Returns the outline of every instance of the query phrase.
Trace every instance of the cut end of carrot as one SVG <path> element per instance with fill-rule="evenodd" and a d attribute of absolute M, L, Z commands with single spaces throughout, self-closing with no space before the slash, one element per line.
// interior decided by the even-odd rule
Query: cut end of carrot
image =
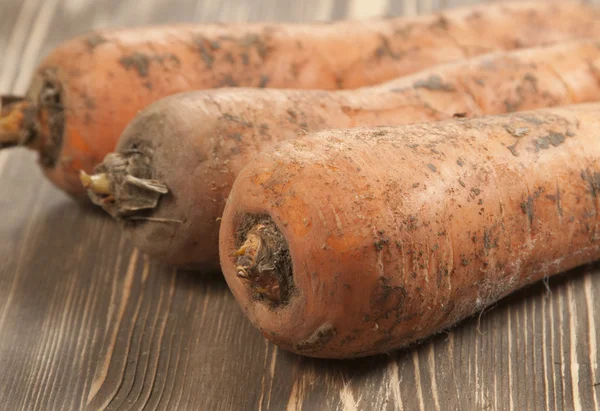
<path fill-rule="evenodd" d="M 250 228 L 241 236 L 243 243 L 231 256 L 235 259 L 237 276 L 247 284 L 253 297 L 265 301 L 275 308 L 287 303 L 294 290 L 291 259 L 287 243 L 284 237 L 270 217 L 266 216 L 258 217 L 247 216 L 247 221 L 255 222 L 242 225 Z"/>
<path fill-rule="evenodd" d="M 31 113 L 31 103 L 22 97 L 8 95 L 0 96 L 0 148 L 4 148 L 22 145 L 26 145 L 30 139 L 31 134 L 29 124 Z"/>

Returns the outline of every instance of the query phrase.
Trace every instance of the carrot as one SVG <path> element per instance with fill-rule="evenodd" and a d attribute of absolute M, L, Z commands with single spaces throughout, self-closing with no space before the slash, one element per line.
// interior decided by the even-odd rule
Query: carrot
<path fill-rule="evenodd" d="M 416 71 L 435 64 L 452 61 L 500 49 L 510 49 L 600 35 L 600 10 L 583 4 L 526 2 L 522 3 L 482 6 L 412 19 L 399 18 L 360 22 L 338 22 L 330 24 L 223 24 L 196 26 L 160 27 L 96 32 L 69 41 L 55 49 L 39 67 L 26 97 L 3 106 L 0 121 L 0 141 L 3 146 L 23 145 L 38 151 L 45 174 L 59 187 L 74 196 L 84 195 L 76 175 L 80 169 L 90 172 L 115 146 L 119 136 L 136 113 L 152 102 L 177 92 L 227 86 L 329 89 L 358 87 L 377 83 Z"/>
<path fill-rule="evenodd" d="M 240 174 L 231 191 L 221 225 L 220 249 L 223 272 L 240 306 L 263 335 L 285 349 L 310 356 L 339 358 L 362 356 L 397 349 L 441 331 L 517 289 L 538 280 L 600 258 L 600 216 L 598 212 L 600 185 L 600 104 L 594 104 L 491 117 L 398 127 L 324 131 L 305 139 L 289 141 L 257 156 Z"/>
<path fill-rule="evenodd" d="M 122 135 L 116 154 L 109 155 L 99 167 L 93 181 L 84 174 L 84 183 L 89 189 L 92 200 L 120 221 L 124 231 L 138 248 L 168 263 L 209 270 L 218 269 L 218 219 L 221 215 L 230 189 L 238 173 L 255 155 L 271 143 L 321 129 L 381 125 L 393 125 L 447 119 L 457 114 L 468 116 L 537 108 L 600 99 L 600 51 L 595 42 L 582 41 L 552 47 L 497 54 L 435 68 L 414 76 L 397 80 L 374 88 L 338 92 L 241 89 L 188 93 L 171 97 L 153 105 L 139 115 Z"/>

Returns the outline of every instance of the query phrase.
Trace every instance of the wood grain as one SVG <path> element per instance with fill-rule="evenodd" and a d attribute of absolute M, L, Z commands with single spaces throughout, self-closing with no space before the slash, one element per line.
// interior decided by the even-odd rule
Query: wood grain
<path fill-rule="evenodd" d="M 179 271 L 157 264 L 130 247 L 110 220 L 95 210 L 80 208 L 44 180 L 31 153 L 17 150 L 0 154 L 0 315 L 0 405 L 7 410 L 348 410 L 600 410 L 600 380 L 598 350 L 600 335 L 600 265 L 589 265 L 521 291 L 458 326 L 415 347 L 385 355 L 351 361 L 331 361 L 302 358 L 279 350 L 262 338 L 245 319 L 221 277 L 201 277 L 192 272 Z M 430 0 L 426 1 L 308 0 L 303 2 L 266 0 L 180 0 L 175 4 L 167 0 L 3 0 L 0 4 L 0 92 L 23 92 L 39 58 L 64 39 L 100 27 L 133 26 L 156 22 L 234 20 L 322 20 L 380 15 L 415 14 L 470 1 Z"/>

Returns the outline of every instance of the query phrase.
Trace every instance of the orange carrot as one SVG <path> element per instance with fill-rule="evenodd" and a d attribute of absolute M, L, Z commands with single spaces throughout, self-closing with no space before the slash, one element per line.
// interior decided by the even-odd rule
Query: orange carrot
<path fill-rule="evenodd" d="M 399 348 L 445 329 L 517 289 L 538 280 L 600 258 L 600 159 L 600 103 L 501 116 L 390 128 L 331 130 L 284 143 L 257 156 L 240 174 L 232 188 L 223 217 L 220 234 L 221 265 L 229 286 L 248 317 L 266 337 L 287 350 L 311 356 L 340 358 L 369 355 Z"/>
<path fill-rule="evenodd" d="M 564 2 L 557 3 L 517 2 L 506 4 L 481 6 L 417 18 L 396 18 L 376 21 L 299 24 L 221 24 L 197 26 L 162 27 L 96 32 L 67 42 L 51 53 L 38 69 L 26 98 L 3 106 L 0 121 L 0 143 L 5 146 L 21 144 L 39 151 L 43 171 L 57 185 L 74 196 L 84 194 L 76 176 L 80 169 L 90 171 L 108 152 L 113 151 L 118 137 L 137 112 L 158 99 L 182 91 L 229 86 L 329 89 L 366 86 L 414 72 L 429 66 L 501 49 L 511 49 L 587 37 L 600 37 L 599 10 L 583 4 Z"/>
<path fill-rule="evenodd" d="M 593 41 L 581 41 L 558 46 L 501 53 L 438 67 L 373 88 L 338 92 L 243 89 L 188 93 L 170 97 L 149 107 L 136 118 L 121 137 L 117 153 L 109 155 L 98 168 L 93 180 L 84 176 L 84 182 L 90 190 L 93 201 L 122 222 L 121 226 L 137 247 L 168 263 L 196 267 L 206 270 L 218 269 L 218 219 L 221 215 L 232 184 L 241 169 L 259 152 L 274 142 L 305 135 L 305 131 L 361 126 L 392 125 L 448 119 L 455 115 L 466 116 L 499 113 L 596 100 L 600 100 L 600 49 Z"/>

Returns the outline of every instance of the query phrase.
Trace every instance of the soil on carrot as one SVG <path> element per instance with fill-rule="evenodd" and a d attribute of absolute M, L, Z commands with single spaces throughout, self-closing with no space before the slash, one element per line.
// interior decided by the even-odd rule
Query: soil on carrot
<path fill-rule="evenodd" d="M 433 91 L 444 91 L 451 92 L 456 91 L 455 87 L 450 84 L 444 83 L 442 79 L 439 75 L 433 74 L 425 80 L 420 80 L 416 81 L 413 85 L 414 88 L 422 88 Z"/>
<path fill-rule="evenodd" d="M 249 285 L 249 289 L 253 298 L 263 301 L 273 308 L 277 308 L 286 305 L 296 290 L 293 278 L 293 267 L 287 241 L 269 215 L 251 215 L 247 214 L 240 217 L 235 235 L 236 247 L 239 251 L 235 257 L 238 272 Z"/>
<path fill-rule="evenodd" d="M 58 160 L 62 148 L 65 123 L 65 117 L 62 92 L 60 84 L 53 73 L 47 73 L 44 77 L 44 83 L 40 95 L 40 109 L 45 109 L 48 114 L 48 121 L 49 139 L 42 150 L 40 160 L 45 167 L 54 167 Z"/>
<path fill-rule="evenodd" d="M 86 43 L 89 47 L 91 52 L 92 51 L 98 46 L 107 42 L 109 41 L 98 33 L 94 33 L 90 35 L 89 35 L 87 39 L 86 38 Z"/>
<path fill-rule="evenodd" d="M 26 97 L 2 96 L 2 107 L 23 103 L 21 107 L 12 107 L 22 112 L 21 132 L 18 141 L 9 142 L 13 145 L 18 145 L 30 147 L 40 153 L 39 162 L 43 167 L 52 168 L 58 163 L 62 146 L 65 127 L 65 118 L 62 86 L 56 76 L 55 69 L 49 68 L 36 75 Z"/>
<path fill-rule="evenodd" d="M 309 337 L 297 344 L 295 348 L 299 351 L 307 353 L 309 352 L 318 351 L 324 347 L 337 333 L 337 331 L 330 323 L 326 323 L 313 332 Z"/>
<path fill-rule="evenodd" d="M 118 62 L 127 70 L 135 70 L 141 78 L 145 78 L 149 76 L 150 66 L 152 62 L 157 62 L 163 64 L 169 63 L 172 67 L 179 67 L 181 63 L 179 59 L 176 55 L 170 53 L 155 55 L 149 55 L 139 52 L 135 52 L 131 54 L 123 57 Z M 152 84 L 149 82 L 143 84 L 148 88 L 152 90 Z"/>
<path fill-rule="evenodd" d="M 137 71 L 140 77 L 147 77 L 149 72 L 150 58 L 146 55 L 139 52 L 135 52 L 130 55 L 122 57 L 119 61 L 121 65 L 122 65 L 128 70 L 133 68 Z"/>

